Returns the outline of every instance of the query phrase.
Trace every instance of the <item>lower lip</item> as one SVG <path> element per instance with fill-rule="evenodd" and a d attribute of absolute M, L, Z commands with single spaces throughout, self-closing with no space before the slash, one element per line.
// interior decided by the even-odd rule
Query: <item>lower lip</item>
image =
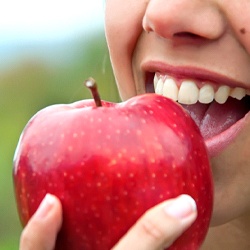
<path fill-rule="evenodd" d="M 216 156 L 219 154 L 232 143 L 242 129 L 246 123 L 246 121 L 249 117 L 250 119 L 250 112 L 248 112 L 245 116 L 245 117 L 240 120 L 229 128 L 223 132 L 216 136 L 212 138 L 205 140 L 205 143 L 207 147 L 209 156 L 211 158 Z"/>

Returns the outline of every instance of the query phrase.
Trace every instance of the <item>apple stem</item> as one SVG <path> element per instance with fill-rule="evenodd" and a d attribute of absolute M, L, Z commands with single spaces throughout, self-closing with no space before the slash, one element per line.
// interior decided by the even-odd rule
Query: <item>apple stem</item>
<path fill-rule="evenodd" d="M 94 100 L 97 107 L 101 107 L 102 105 L 101 99 L 99 94 L 96 81 L 92 78 L 91 77 L 89 78 L 85 81 L 85 86 L 89 88 L 92 94 Z"/>

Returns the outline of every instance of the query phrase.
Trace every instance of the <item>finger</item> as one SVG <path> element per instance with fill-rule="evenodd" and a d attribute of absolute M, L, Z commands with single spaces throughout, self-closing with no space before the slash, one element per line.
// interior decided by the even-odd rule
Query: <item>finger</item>
<path fill-rule="evenodd" d="M 26 226 L 22 233 L 20 241 L 20 250 L 34 250 L 32 249 L 41 250 L 53 250 L 55 245 L 56 239 L 57 234 L 61 226 L 62 222 L 62 209 L 60 201 L 54 195 L 47 194 L 40 205 L 38 209 L 32 217 Z"/>
<path fill-rule="evenodd" d="M 113 249 L 114 250 L 136 249 L 139 250 L 152 250 L 163 249 L 170 246 L 189 226 L 193 223 L 197 216 L 197 211 L 195 202 L 190 196 L 186 195 L 182 195 L 176 198 L 166 201 L 158 205 L 147 211 L 118 243 Z"/>

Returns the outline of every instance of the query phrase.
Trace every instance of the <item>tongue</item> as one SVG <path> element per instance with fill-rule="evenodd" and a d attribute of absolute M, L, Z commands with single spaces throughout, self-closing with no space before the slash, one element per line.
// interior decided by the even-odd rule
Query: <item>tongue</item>
<path fill-rule="evenodd" d="M 189 113 L 199 127 L 202 134 L 205 140 L 212 137 L 217 135 L 224 131 L 234 124 L 239 120 L 244 117 L 244 115 L 250 110 L 247 104 L 246 97 L 241 101 L 231 98 L 224 104 L 219 104 L 216 102 L 209 104 L 203 104 L 199 103 L 192 105 L 182 105 Z"/>

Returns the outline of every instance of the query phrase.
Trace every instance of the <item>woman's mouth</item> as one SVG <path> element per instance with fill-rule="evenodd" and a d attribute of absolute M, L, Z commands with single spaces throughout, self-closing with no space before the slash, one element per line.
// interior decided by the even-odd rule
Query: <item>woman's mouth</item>
<path fill-rule="evenodd" d="M 228 85 L 216 83 L 212 81 L 208 81 L 179 77 L 175 77 L 167 74 L 157 73 L 148 73 L 146 78 L 146 92 L 154 92 L 176 101 L 185 108 L 190 115 L 199 127 L 207 146 L 210 157 L 214 156 L 217 154 L 233 141 L 239 131 L 244 124 L 244 118 L 250 109 L 250 91 L 242 87 Z"/>

